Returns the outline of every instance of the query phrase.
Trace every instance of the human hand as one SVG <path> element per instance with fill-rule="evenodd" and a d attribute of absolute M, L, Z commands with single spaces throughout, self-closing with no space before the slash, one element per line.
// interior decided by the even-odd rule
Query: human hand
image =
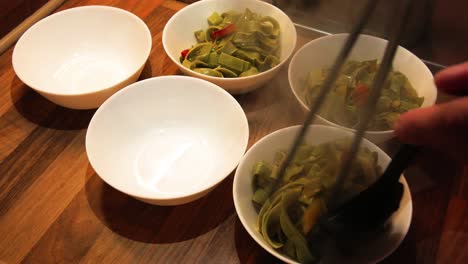
<path fill-rule="evenodd" d="M 412 110 L 401 115 L 395 126 L 395 133 L 398 138 L 405 143 L 409 144 L 429 146 L 443 151 L 456 159 L 468 164 L 468 96 L 468 62 L 467 62 L 447 68 L 435 75 L 435 81 L 437 88 L 441 91 L 461 97 L 452 101 L 429 107 Z"/>

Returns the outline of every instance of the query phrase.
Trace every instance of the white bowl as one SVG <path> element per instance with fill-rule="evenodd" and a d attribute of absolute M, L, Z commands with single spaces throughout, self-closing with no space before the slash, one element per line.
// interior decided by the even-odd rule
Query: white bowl
<path fill-rule="evenodd" d="M 204 0 L 192 4 L 177 12 L 167 23 L 163 31 L 162 41 L 166 53 L 185 75 L 188 75 L 206 80 L 216 84 L 233 94 L 245 93 L 253 90 L 263 85 L 277 75 L 280 69 L 290 57 L 296 45 L 296 41 L 297 37 L 295 28 L 293 23 L 285 13 L 276 7 L 263 1 L 255 0 Z M 276 66 L 269 70 L 252 76 L 235 78 L 225 78 L 213 77 L 201 74 L 184 67 L 179 60 L 181 51 L 189 48 L 196 43 L 194 32 L 208 27 L 207 18 L 215 11 L 219 13 L 232 10 L 244 11 L 246 7 L 253 11 L 263 15 L 268 15 L 276 19 L 280 25 L 281 29 L 281 54 L 280 58 L 281 62 Z"/>
<path fill-rule="evenodd" d="M 86 150 L 90 163 L 98 175 L 107 183 L 118 190 L 148 203 L 162 205 L 175 205 L 190 202 L 206 194 L 231 173 L 239 162 L 246 149 L 249 135 L 248 123 L 242 108 L 232 96 L 218 86 L 203 80 L 182 76 L 166 76 L 153 78 L 135 83 L 123 89 L 112 96 L 98 109 L 90 122 L 86 137 Z"/>
<path fill-rule="evenodd" d="M 26 84 L 54 103 L 65 107 L 77 109 L 90 109 L 99 107 L 107 98 L 120 89 L 137 80 L 150 53 L 152 40 L 150 31 L 144 22 L 134 14 L 118 8 L 103 6 L 85 6 L 65 10 L 47 17 L 37 23 L 27 30 L 18 41 L 13 52 L 13 67 L 18 77 Z"/>
<path fill-rule="evenodd" d="M 300 126 L 294 126 L 279 130 L 268 135 L 263 138 L 250 148 L 241 161 L 234 176 L 233 189 L 234 204 L 239 218 L 241 222 L 253 239 L 266 250 L 273 255 L 283 261 L 289 263 L 298 263 L 286 256 L 281 254 L 266 243 L 256 227 L 256 223 L 258 214 L 251 200 L 253 193 L 251 182 L 252 178 L 251 172 L 254 164 L 259 161 L 273 162 L 274 154 L 280 150 L 289 150 L 292 144 L 294 138 L 299 131 Z M 398 210 L 393 214 L 388 223 L 389 230 L 380 236 L 360 252 L 353 252 L 357 254 L 353 259 L 339 259 L 335 256 L 324 256 L 321 263 L 374 263 L 383 259 L 394 251 L 400 244 L 407 233 L 410 225 L 412 214 L 412 203 L 409 188 L 403 176 L 399 179 L 405 187 L 403 197 Z M 352 133 L 343 129 L 329 126 L 317 125 L 312 125 L 304 141 L 308 144 L 315 145 L 346 137 L 353 137 Z M 376 151 L 378 154 L 379 165 L 385 168 L 390 161 L 390 157 L 384 153 L 381 149 L 369 141 L 364 139 L 362 144 L 372 151 Z"/>
<path fill-rule="evenodd" d="M 331 67 L 338 53 L 346 40 L 348 34 L 337 34 L 319 38 L 309 42 L 300 49 L 297 52 L 293 57 L 289 66 L 288 76 L 290 85 L 294 94 L 304 109 L 309 110 L 307 105 L 301 96 L 307 76 L 311 70 Z M 437 90 L 434 83 L 432 74 L 425 64 L 416 56 L 409 51 L 402 47 L 398 47 L 393 63 L 394 69 L 399 71 L 406 75 L 419 96 L 423 96 L 424 100 L 422 107 L 434 105 L 437 97 Z M 377 59 L 381 60 L 386 47 L 387 41 L 383 39 L 366 35 L 361 35 L 351 53 L 349 59 L 361 61 L 366 60 Z M 385 131 L 368 131 L 365 136 L 375 143 L 381 143 L 393 137 L 393 130 Z M 345 128 L 324 118 L 317 115 L 317 119 L 318 123 Z M 355 130 L 346 128 L 351 131 Z"/>

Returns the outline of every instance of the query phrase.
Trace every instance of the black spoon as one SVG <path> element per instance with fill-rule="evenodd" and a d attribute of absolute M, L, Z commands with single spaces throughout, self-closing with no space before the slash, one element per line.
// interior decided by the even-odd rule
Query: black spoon
<path fill-rule="evenodd" d="M 370 186 L 356 196 L 329 212 L 323 220 L 322 224 L 327 230 L 339 235 L 360 234 L 373 231 L 379 229 L 399 207 L 400 202 L 403 194 L 404 187 L 399 181 L 400 175 L 409 164 L 419 149 L 419 147 L 411 145 L 403 145 L 394 157 L 380 178 Z"/>

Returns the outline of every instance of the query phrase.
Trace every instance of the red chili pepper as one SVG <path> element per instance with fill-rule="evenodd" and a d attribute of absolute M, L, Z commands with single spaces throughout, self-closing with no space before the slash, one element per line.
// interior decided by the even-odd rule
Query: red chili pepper
<path fill-rule="evenodd" d="M 184 60 L 185 59 L 187 55 L 190 50 L 191 49 L 186 49 L 181 52 L 181 56 Z"/>
<path fill-rule="evenodd" d="M 363 105 L 366 103 L 368 97 L 369 91 L 368 87 L 366 85 L 362 84 L 358 84 L 355 88 L 353 94 L 352 93 L 353 98 L 357 104 L 362 106 Z"/>
<path fill-rule="evenodd" d="M 219 38 L 224 37 L 233 33 L 236 29 L 236 28 L 235 24 L 230 24 L 228 25 L 222 29 L 211 32 L 211 36 L 210 34 L 211 39 L 215 39 Z"/>

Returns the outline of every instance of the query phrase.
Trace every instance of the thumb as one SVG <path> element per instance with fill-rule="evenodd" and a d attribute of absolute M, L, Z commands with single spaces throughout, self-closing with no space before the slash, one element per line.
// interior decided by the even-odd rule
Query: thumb
<path fill-rule="evenodd" d="M 436 128 L 443 126 L 442 122 L 440 115 L 440 111 L 441 111 L 439 106 L 431 106 L 433 107 L 422 108 L 413 110 L 405 113 L 401 115 L 399 119 L 396 123 L 394 129 L 396 136 L 402 141 L 409 144 L 424 145 L 431 144 L 433 140 L 439 136 L 440 132 Z"/>
<path fill-rule="evenodd" d="M 436 85 L 438 89 L 450 94 L 457 95 L 468 95 L 468 62 L 449 67 L 437 73 L 435 77 L 434 77 Z"/>
<path fill-rule="evenodd" d="M 468 156 L 468 98 L 461 98 L 450 102 L 425 108 L 416 109 L 408 112 L 401 115 L 395 126 L 395 135 L 402 141 L 409 144 L 422 145 L 430 146 L 444 150 L 464 159 Z"/>

